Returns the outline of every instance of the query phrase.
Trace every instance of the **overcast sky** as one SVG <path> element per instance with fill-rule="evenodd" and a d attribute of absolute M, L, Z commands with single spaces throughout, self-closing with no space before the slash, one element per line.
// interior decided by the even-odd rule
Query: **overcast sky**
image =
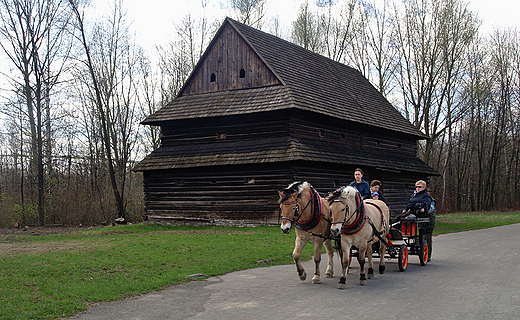
<path fill-rule="evenodd" d="M 139 43 L 147 49 L 152 49 L 157 45 L 166 44 L 168 40 L 172 38 L 173 23 L 189 13 L 197 14 L 201 12 L 201 0 L 123 0 L 128 9 L 128 18 L 133 22 L 133 26 L 137 33 Z M 468 7 L 476 12 L 483 21 L 482 30 L 484 34 L 490 33 L 494 27 L 515 27 L 520 29 L 520 1 L 514 0 L 471 0 Z M 287 24 L 295 19 L 298 7 L 307 0 L 267 0 L 268 16 L 280 16 L 281 20 Z M 222 8 L 221 3 L 227 0 L 210 0 L 206 13 L 209 18 L 219 18 L 230 14 L 228 10 Z M 112 0 L 93 0 L 93 4 L 100 9 Z"/>
<path fill-rule="evenodd" d="M 128 10 L 128 20 L 132 22 L 132 26 L 136 33 L 138 43 L 147 50 L 153 50 L 158 45 L 165 45 L 173 36 L 174 24 L 190 13 L 200 15 L 202 11 L 201 0 L 123 0 L 124 5 Z M 483 21 L 481 29 L 483 35 L 490 33 L 494 27 L 515 27 L 520 30 L 520 0 L 471 0 L 468 7 L 477 13 Z M 315 0 L 267 0 L 268 17 L 279 16 L 288 31 L 291 21 L 295 20 L 298 8 L 306 1 L 313 4 Z M 206 16 L 211 19 L 217 19 L 222 20 L 224 16 L 231 15 L 229 10 L 222 8 L 222 2 L 227 4 L 228 0 L 204 0 L 208 2 Z M 90 17 L 104 13 L 108 15 L 110 6 L 115 0 L 92 0 L 91 4 L 95 11 Z"/>

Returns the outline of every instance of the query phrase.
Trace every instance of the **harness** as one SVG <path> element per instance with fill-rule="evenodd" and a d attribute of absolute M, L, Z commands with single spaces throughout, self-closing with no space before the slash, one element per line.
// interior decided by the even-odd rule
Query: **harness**
<path fill-rule="evenodd" d="M 373 230 L 375 236 L 382 242 L 386 245 L 388 245 L 388 242 L 381 236 L 386 228 L 386 222 L 384 218 L 384 215 L 380 207 L 373 203 L 369 202 L 367 203 L 377 208 L 381 215 L 382 222 L 383 226 L 383 230 L 382 231 L 378 231 L 370 217 L 367 217 L 369 223 Z M 370 243 L 375 242 L 376 242 L 373 236 L 368 242 Z"/>
<path fill-rule="evenodd" d="M 374 236 L 376 237 L 386 245 L 388 245 L 388 242 L 382 238 L 383 231 L 378 231 L 371 218 L 366 216 L 366 212 L 364 204 L 358 191 L 356 195 L 356 199 L 357 207 L 350 217 L 345 216 L 342 227 L 342 233 L 346 235 L 353 235 L 359 232 L 363 227 L 367 219 L 369 223 L 373 230 L 373 234 L 372 238 L 368 241 L 369 243 L 376 242 L 374 239 Z M 386 222 L 382 211 L 380 207 L 373 203 L 368 202 L 366 203 L 376 207 L 380 213 L 383 225 L 383 230 L 387 229 L 386 228 Z M 355 215 L 356 215 L 354 222 L 348 225 L 344 224 Z M 333 221 L 332 224 L 341 222 L 343 221 Z M 346 203 L 346 210 L 349 211 L 349 207 Z M 342 201 L 340 200 L 334 200 L 337 201 Z"/>
<path fill-rule="evenodd" d="M 351 235 L 355 234 L 360 231 L 363 227 L 366 221 L 366 213 L 363 201 L 361 199 L 359 192 L 356 195 L 356 199 L 357 207 L 350 217 L 345 216 L 345 220 L 343 222 L 342 228 L 342 233 L 347 235 Z M 349 225 L 344 224 L 353 216 L 356 215 L 354 222 Z M 350 212 L 348 204 L 344 204 L 346 205 L 346 210 Z M 333 221 L 332 224 L 342 222 L 342 221 Z M 340 200 L 334 200 L 337 201 L 342 201 Z"/>
<path fill-rule="evenodd" d="M 300 213 L 298 201 L 284 202 L 282 203 L 286 205 L 292 204 L 296 204 L 295 210 L 296 210 L 295 214 L 294 219 L 283 217 L 282 218 L 290 221 L 293 223 L 295 228 L 306 231 L 315 227 L 320 221 L 323 215 L 322 210 L 322 199 L 312 186 L 310 188 L 310 192 L 311 196 L 308 202 Z M 299 219 L 301 215 L 311 205 L 311 216 L 309 220 L 302 222 Z"/>

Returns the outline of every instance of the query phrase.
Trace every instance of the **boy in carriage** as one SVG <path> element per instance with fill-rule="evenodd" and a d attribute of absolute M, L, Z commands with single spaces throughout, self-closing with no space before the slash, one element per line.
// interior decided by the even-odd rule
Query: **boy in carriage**
<path fill-rule="evenodd" d="M 370 184 L 371 198 L 372 199 L 376 200 L 380 200 L 383 201 L 388 207 L 388 204 L 383 194 L 380 189 L 382 184 L 381 185 L 381 181 L 377 180 L 372 180 Z"/>

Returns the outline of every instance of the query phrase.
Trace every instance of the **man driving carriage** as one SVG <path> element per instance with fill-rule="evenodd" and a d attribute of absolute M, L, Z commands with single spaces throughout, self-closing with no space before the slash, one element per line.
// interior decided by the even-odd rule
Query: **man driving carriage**
<path fill-rule="evenodd" d="M 415 187 L 416 189 L 412 195 L 407 206 L 402 212 L 401 217 L 407 216 L 414 213 L 417 217 L 421 216 L 430 218 L 428 225 L 425 229 L 426 240 L 428 245 L 428 258 L 427 262 L 431 260 L 432 244 L 432 239 L 433 231 L 435 227 L 435 201 L 430 195 L 426 188 L 427 186 L 426 182 L 422 180 L 416 181 Z"/>
<path fill-rule="evenodd" d="M 415 187 L 416 189 L 412 195 L 407 206 L 402 212 L 401 217 L 412 213 L 418 215 L 422 215 L 426 216 L 431 205 L 432 199 L 428 193 L 426 189 L 426 182 L 422 180 L 416 181 Z"/>

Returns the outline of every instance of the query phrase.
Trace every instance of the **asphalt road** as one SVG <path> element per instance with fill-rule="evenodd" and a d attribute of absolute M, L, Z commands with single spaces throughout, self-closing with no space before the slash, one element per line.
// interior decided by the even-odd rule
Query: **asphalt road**
<path fill-rule="evenodd" d="M 304 266 L 309 276 L 306 281 L 299 281 L 294 265 L 274 266 L 235 272 L 201 281 L 195 281 L 160 291 L 134 297 L 119 301 L 95 305 L 90 310 L 69 319 L 95 320 L 100 319 L 217 319 L 344 319 L 348 318 L 373 319 L 520 319 L 520 223 L 496 228 L 434 236 L 432 261 L 425 266 L 420 266 L 418 256 L 410 256 L 407 271 L 398 272 L 397 260 L 387 260 L 386 274 L 370 279 L 367 286 L 358 286 L 359 268 L 355 259 L 348 277 L 346 290 L 337 290 L 340 269 L 339 256 L 335 254 L 335 278 L 322 278 L 322 284 L 311 284 L 313 262 L 306 262 Z M 322 274 L 326 268 L 326 254 L 322 260 Z M 294 237 L 294 231 L 290 231 L 290 237 Z"/>

